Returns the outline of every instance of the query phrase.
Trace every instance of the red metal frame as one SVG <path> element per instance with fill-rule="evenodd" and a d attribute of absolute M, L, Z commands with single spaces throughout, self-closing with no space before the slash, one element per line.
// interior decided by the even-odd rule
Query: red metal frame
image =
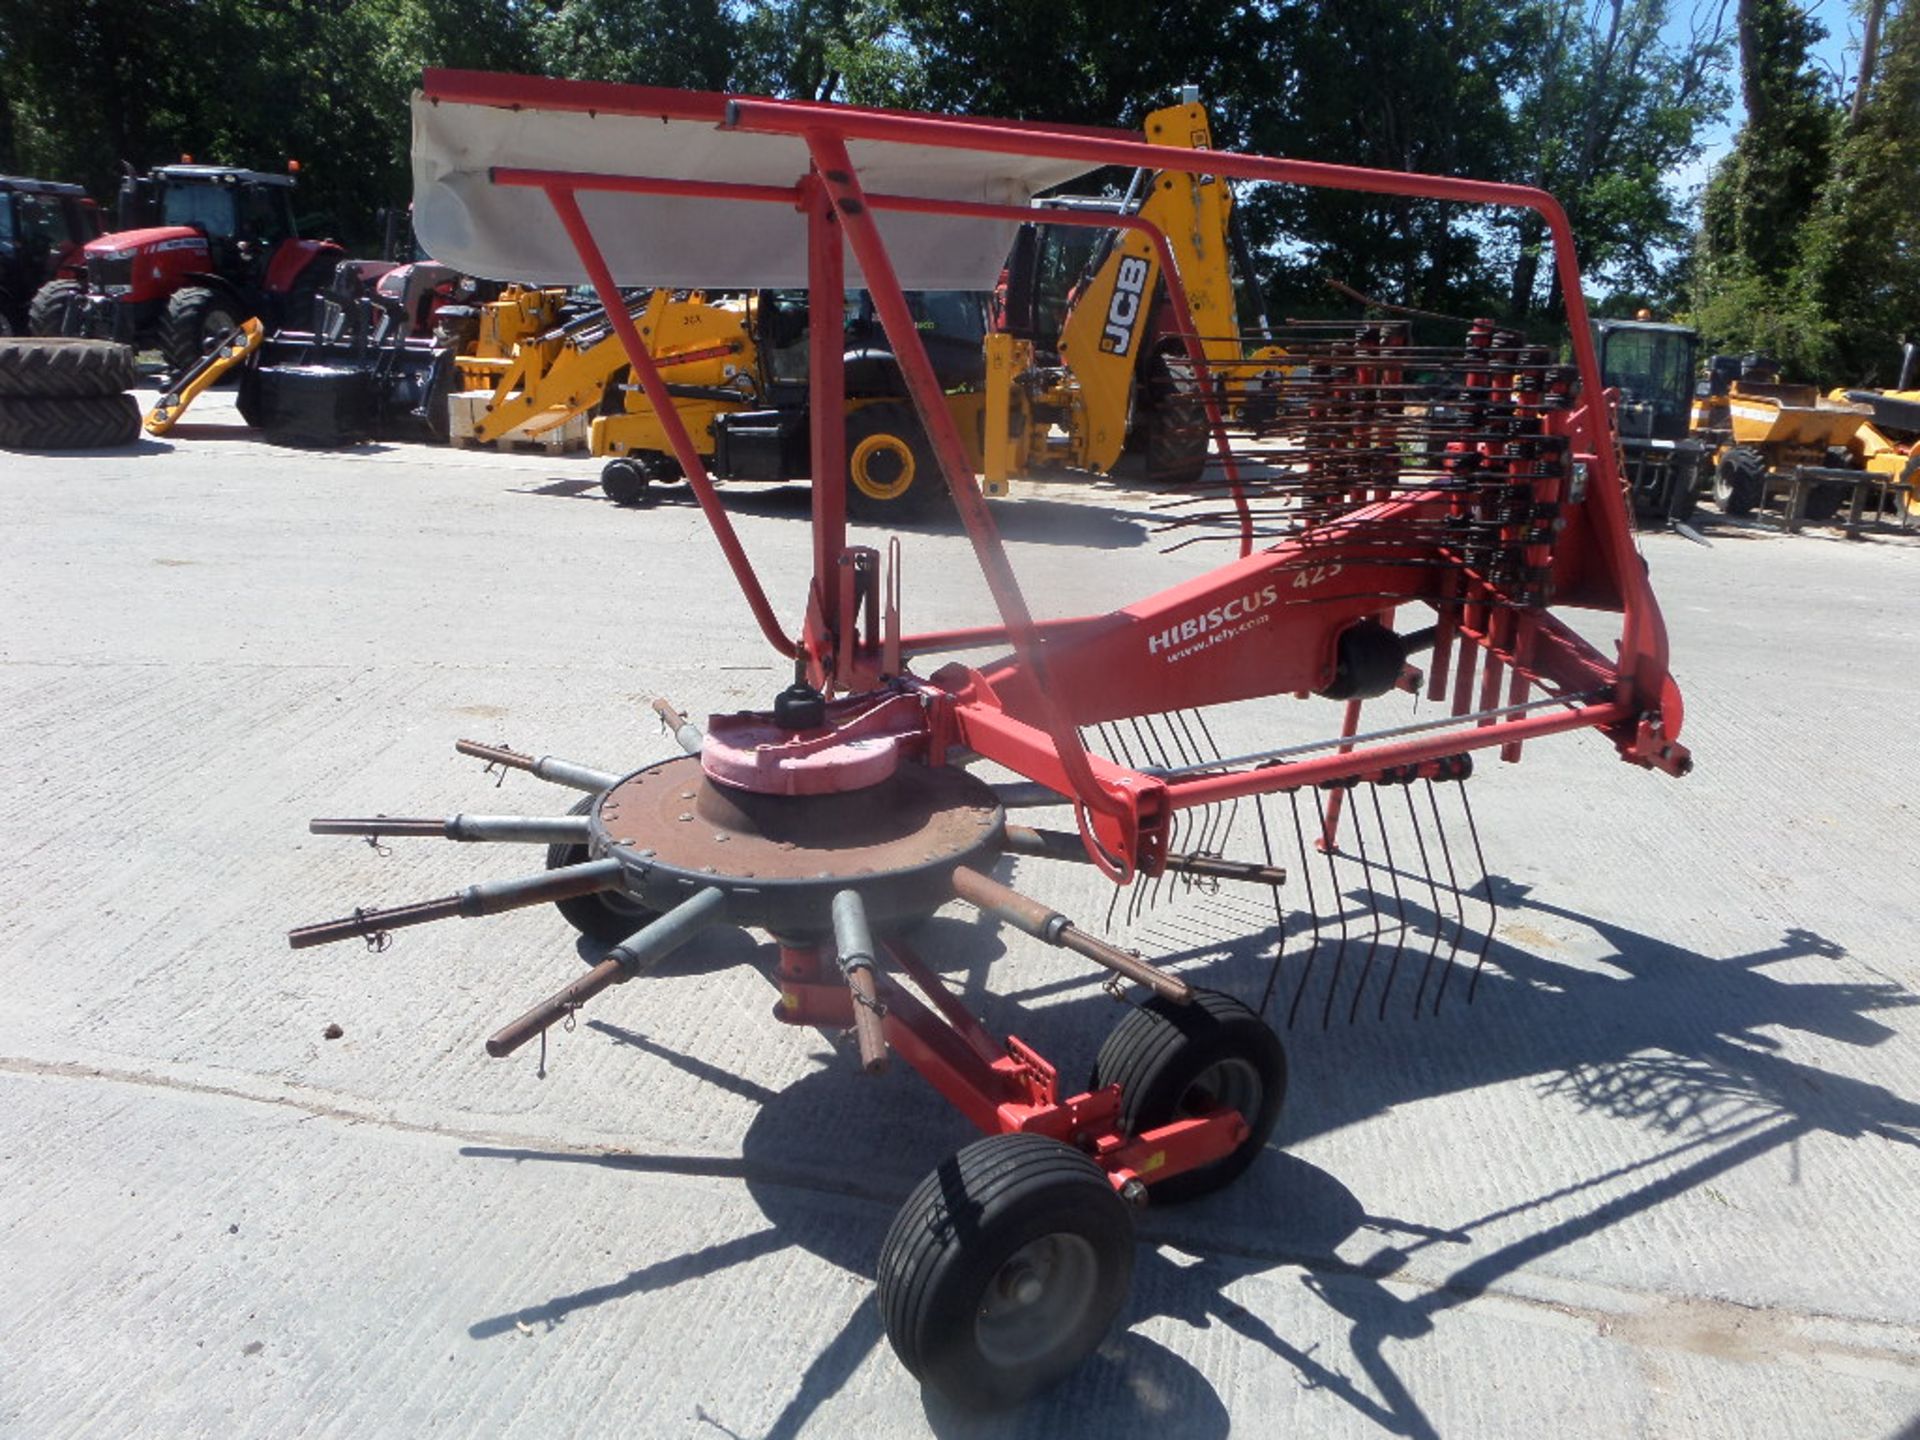
<path fill-rule="evenodd" d="M 1603 405 L 1547 412 L 1590 481 L 1559 545 L 1528 548 L 1577 599 L 1623 612 L 1619 661 L 1608 660 L 1543 608 L 1502 604 L 1492 585 L 1425 541 L 1393 540 L 1396 522 L 1458 514 L 1451 492 L 1356 491 L 1359 509 L 1260 551 L 1179 272 L 1165 234 L 1137 216 L 1049 211 L 1048 223 L 1137 230 L 1157 248 L 1177 326 L 1186 339 L 1239 521 L 1239 556 L 1208 573 L 1107 614 L 1041 621 L 1031 613 L 918 333 L 876 221 L 876 210 L 999 221 L 1029 219 L 1019 207 L 867 193 L 846 142 L 935 146 L 1532 209 L 1545 219 L 1561 276 L 1583 395 L 1602 395 L 1567 217 L 1550 195 L 1524 187 L 1163 147 L 1103 132 L 463 72 L 428 71 L 423 87 L 429 101 L 668 118 L 802 139 L 812 164 L 788 186 L 499 167 L 492 183 L 543 191 L 576 249 L 766 640 L 824 689 L 861 689 L 881 682 L 886 649 L 868 610 L 862 637 L 846 570 L 878 559 L 846 544 L 842 306 L 845 246 L 851 247 L 1001 616 L 999 625 L 902 636 L 905 656 L 1007 644 L 1011 653 L 982 668 L 951 664 L 928 677 L 884 676 L 922 698 L 927 759 L 937 765 L 955 742 L 1073 798 L 1089 856 L 1117 881 L 1160 868 L 1174 811 L 1277 790 L 1370 777 L 1489 746 L 1514 759 L 1527 738 L 1594 726 L 1631 761 L 1680 773 L 1687 767 L 1663 624 L 1633 546 Z M 628 311 L 576 197 L 591 191 L 790 205 L 806 216 L 810 302 L 814 571 L 797 637 L 783 629 Z M 1461 723 L 1440 731 L 1385 740 L 1359 736 L 1361 705 L 1352 701 L 1326 753 L 1169 776 L 1147 775 L 1087 752 L 1078 727 L 1101 720 L 1324 687 L 1340 632 L 1360 619 L 1389 619 L 1406 596 L 1427 599 L 1440 614 L 1427 688 Z M 887 1041 L 983 1131 L 1038 1131 L 1087 1146 L 1120 1186 L 1143 1174 L 1171 1175 L 1229 1154 L 1246 1134 L 1244 1118 L 1227 1111 L 1129 1138 L 1119 1132 L 1117 1090 L 1061 1098 L 1053 1068 L 1015 1038 L 999 1046 L 905 945 L 885 949 L 933 1008 L 886 976 L 879 985 Z M 782 946 L 780 1019 L 842 1028 L 853 1023 L 852 996 L 815 948 Z M 1284 644 L 1188 644 L 1228 625 L 1285 636 Z M 1487 387 L 1535 384 L 1502 370 L 1488 330 L 1469 339 L 1488 348 Z M 1563 503 L 1556 479 L 1535 481 L 1537 501 Z M 1535 686 L 1567 703 L 1553 710 L 1526 703 Z M 1336 790 L 1323 839 L 1339 820 Z"/>

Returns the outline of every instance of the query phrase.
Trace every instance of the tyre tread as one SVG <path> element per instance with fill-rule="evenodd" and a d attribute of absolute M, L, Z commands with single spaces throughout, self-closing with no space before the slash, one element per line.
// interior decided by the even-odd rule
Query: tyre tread
<path fill-rule="evenodd" d="M 134 356 L 130 347 L 107 341 L 73 338 L 41 337 L 0 339 L 0 399 L 84 399 L 116 395 L 133 387 L 135 381 Z"/>
<path fill-rule="evenodd" d="M 39 450 L 117 449 L 132 444 L 140 435 L 142 416 L 138 403 L 127 393 L 62 399 L 13 397 L 0 399 L 0 448 Z"/>

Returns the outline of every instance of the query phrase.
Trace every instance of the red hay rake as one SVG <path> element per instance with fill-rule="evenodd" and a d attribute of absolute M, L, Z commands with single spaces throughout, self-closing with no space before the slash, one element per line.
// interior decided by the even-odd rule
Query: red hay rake
<path fill-rule="evenodd" d="M 1477 751 L 1516 761 L 1529 739 L 1594 728 L 1629 762 L 1679 776 L 1689 768 L 1661 617 L 1633 545 L 1566 218 L 1549 195 L 1515 187 L 1147 145 L 1110 134 L 462 72 L 429 72 L 416 107 L 416 208 L 429 248 L 465 270 L 594 285 L 766 641 L 795 664 L 795 683 L 765 713 L 712 716 L 704 730 L 655 702 L 686 754 L 627 773 L 461 741 L 462 752 L 587 793 L 569 816 L 315 820 L 315 832 L 529 842 L 550 846 L 545 872 L 292 931 L 296 948 L 549 902 L 608 949 L 601 963 L 487 1041 L 502 1056 L 719 923 L 763 929 L 778 941 L 779 1020 L 854 1033 L 867 1070 L 898 1053 L 983 1131 L 908 1198 L 883 1245 L 877 1282 L 889 1339 L 916 1376 L 969 1404 L 1011 1403 L 1067 1373 L 1097 1344 L 1123 1305 L 1132 1268 L 1132 1205 L 1183 1199 L 1227 1184 L 1259 1155 L 1279 1116 L 1286 1065 L 1269 1023 L 1289 927 L 1306 934 L 1287 1016 L 1356 1017 L 1408 989 L 1414 1015 L 1438 1007 L 1470 932 L 1467 904 L 1486 907 L 1474 975 L 1493 931 L 1493 897 L 1464 785 Z M 1546 218 L 1567 299 L 1573 366 L 1485 321 L 1451 345 L 1420 344 L 1396 321 L 1293 326 L 1285 364 L 1208 365 L 1165 237 L 1135 216 L 1089 221 L 1146 230 L 1157 245 L 1189 356 L 1173 397 L 1214 440 L 1208 473 L 1160 507 L 1172 542 L 1230 544 L 1236 553 L 1199 576 L 1105 614 L 1037 619 L 1016 576 L 909 312 L 902 288 L 986 288 L 1032 191 L 1105 164 L 1531 209 Z M 797 634 L 782 626 L 617 289 L 618 285 L 805 283 L 809 290 L 813 573 Z M 1001 618 L 988 627 L 904 633 L 897 556 L 847 544 L 841 331 L 849 252 L 882 320 Z M 1065 1094 L 1052 1064 L 1018 1039 L 990 1036 L 898 933 L 956 898 L 1148 991 L 1107 1038 L 1088 1090 Z M 1006 853 L 1097 865 L 1132 918 L 1166 886 L 1249 884 L 1272 896 L 1276 958 L 1258 1008 L 1191 984 L 991 878 Z M 1223 757 L 1206 709 L 1286 694 L 1345 702 L 1337 734 Z M 1441 719 L 1366 731 L 1363 701 L 1399 688 L 1445 703 Z M 1619 614 L 1618 657 L 1609 660 L 1553 613 L 1557 605 Z M 1070 806 L 1073 830 L 1011 824 L 1011 807 Z M 1263 858 L 1226 859 L 1225 832 L 1250 811 Z M 1292 926 L 1279 896 L 1289 838 L 1306 904 Z M 927 668 L 929 656 L 1004 647 L 997 661 Z M 1341 898 L 1356 886 L 1386 901 L 1354 924 Z M 965 768 L 982 758 L 1026 779 L 995 787 Z M 1458 809 L 1472 844 L 1449 842 L 1443 813 Z"/>

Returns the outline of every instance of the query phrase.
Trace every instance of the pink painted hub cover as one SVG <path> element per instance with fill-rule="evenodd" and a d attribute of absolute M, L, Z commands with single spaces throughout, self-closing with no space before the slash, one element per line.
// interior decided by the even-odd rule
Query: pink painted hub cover
<path fill-rule="evenodd" d="M 763 794 L 796 795 L 843 793 L 878 784 L 893 775 L 903 755 L 925 745 L 925 718 L 920 700 L 912 694 L 892 693 L 876 700 L 871 694 L 830 703 L 825 726 L 801 731 L 784 730 L 765 713 L 744 712 L 710 717 L 701 752 L 702 772 L 716 783 Z"/>

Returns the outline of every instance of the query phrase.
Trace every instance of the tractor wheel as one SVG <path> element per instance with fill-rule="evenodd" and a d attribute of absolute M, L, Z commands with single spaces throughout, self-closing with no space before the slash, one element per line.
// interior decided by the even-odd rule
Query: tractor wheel
<path fill-rule="evenodd" d="M 649 489 L 650 477 L 646 470 L 636 459 L 623 457 L 610 460 L 603 466 L 600 476 L 600 485 L 607 498 L 617 505 L 625 507 L 639 507 L 650 503 Z"/>
<path fill-rule="evenodd" d="M 1007 1407 L 1064 1378 L 1100 1344 L 1125 1304 L 1135 1259 L 1132 1215 L 1101 1168 L 1082 1152 L 1052 1138 L 1019 1133 L 988 1136 L 962 1148 L 925 1179 L 903 1204 L 884 1241 L 877 1270 L 878 1303 L 888 1337 L 901 1361 L 919 1380 L 963 1407 Z"/>
<path fill-rule="evenodd" d="M 0 291 L 0 338 L 9 338 L 15 335 L 15 329 L 10 318 L 13 308 L 11 297 Z"/>
<path fill-rule="evenodd" d="M 1262 1151 L 1278 1120 L 1286 1089 L 1286 1063 L 1280 1041 L 1265 1021 L 1238 1000 L 1217 991 L 1196 989 L 1190 1003 L 1181 1005 L 1157 998 L 1130 1012 L 1110 1034 L 1098 1053 L 1090 1089 L 1118 1083 L 1122 1092 L 1121 1125 L 1129 1136 L 1228 1107 L 1239 1111 L 1250 1127 L 1250 1133 L 1233 1152 L 1209 1165 L 1148 1185 L 1154 1201 L 1181 1201 L 1213 1192 L 1239 1176 Z"/>
<path fill-rule="evenodd" d="M 72 338 L 36 338 L 0 340 L 0 397 L 62 399 L 114 396 L 135 385 L 134 354 L 129 347 L 111 342 Z"/>
<path fill-rule="evenodd" d="M 1697 510 L 1699 483 L 1699 456 L 1682 454 L 1671 461 L 1670 484 L 1668 495 L 1667 520 L 1676 523 L 1685 524 L 1690 522 Z"/>
<path fill-rule="evenodd" d="M 132 395 L 118 393 L 110 395 L 52 399 L 15 397 L 0 399 L 0 448 L 15 449 L 78 450 L 113 449 L 130 445 L 139 437 L 143 415 Z"/>
<path fill-rule="evenodd" d="M 878 403 L 850 412 L 846 421 L 847 483 L 847 512 L 851 518 L 877 523 L 930 518 L 941 513 L 951 501 L 943 475 L 912 406 L 904 403 Z"/>
<path fill-rule="evenodd" d="M 1208 459 L 1211 435 L 1189 361 L 1183 356 L 1155 355 L 1148 360 L 1137 408 L 1136 437 L 1141 449 L 1148 483 L 1171 488 L 1189 487 L 1201 479 Z"/>
<path fill-rule="evenodd" d="M 555 908 L 583 936 L 610 946 L 629 938 L 655 917 L 658 912 L 618 892 L 606 891 L 554 901 Z M 551 870 L 586 862 L 592 858 L 586 844 L 554 843 L 547 848 L 546 869 Z M 584 797 L 569 810 L 570 816 L 591 814 L 596 797 L 589 795 Z"/>
<path fill-rule="evenodd" d="M 175 292 L 169 299 L 159 325 L 159 348 L 171 375 L 178 377 L 200 360 L 204 354 L 247 318 L 232 300 L 212 288 L 188 287 Z"/>
<path fill-rule="evenodd" d="M 71 280 L 54 280 L 42 285 L 30 302 L 28 320 L 29 333 L 35 336 L 50 337 L 77 337 L 86 334 L 85 285 Z"/>
<path fill-rule="evenodd" d="M 1744 446 L 1731 448 L 1719 459 L 1714 476 L 1714 499 L 1724 514 L 1735 517 L 1750 515 L 1758 506 L 1763 495 L 1766 466 L 1764 457 L 1756 450 Z"/>

